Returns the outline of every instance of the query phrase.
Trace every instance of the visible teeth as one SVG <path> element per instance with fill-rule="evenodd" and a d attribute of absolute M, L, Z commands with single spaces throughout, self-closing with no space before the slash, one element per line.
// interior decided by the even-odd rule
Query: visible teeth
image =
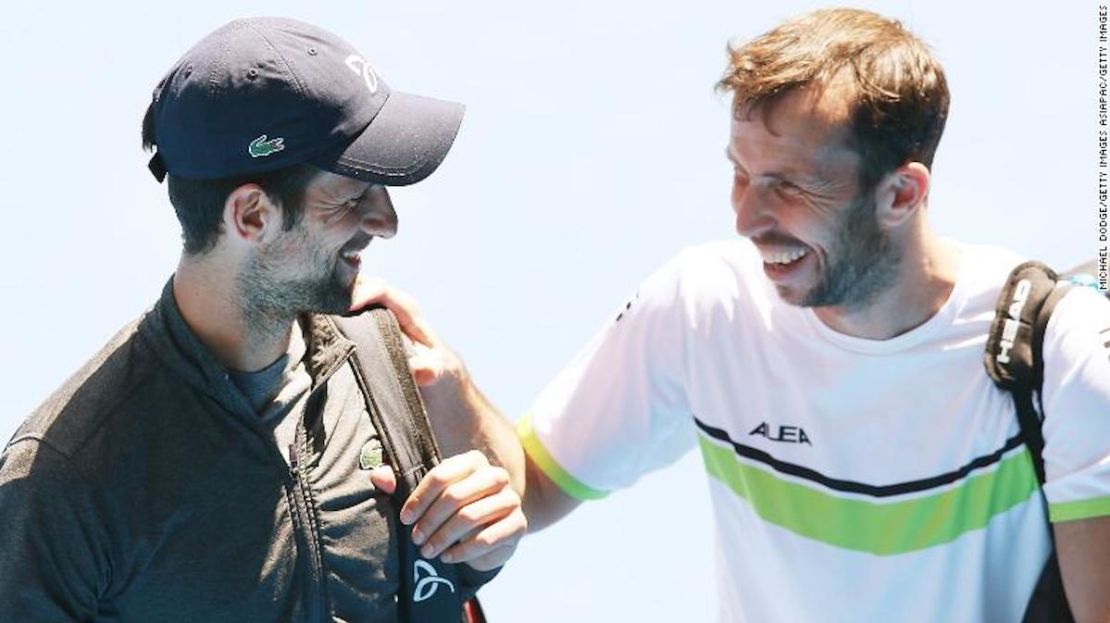
<path fill-rule="evenodd" d="M 797 249 L 777 250 L 760 249 L 761 254 L 764 262 L 771 264 L 787 264 L 795 261 L 808 254 L 808 249 L 802 248 L 795 248 Z"/>
<path fill-rule="evenodd" d="M 341 256 L 347 259 L 355 259 L 359 254 L 360 250 L 356 249 L 354 250 L 342 251 Z"/>

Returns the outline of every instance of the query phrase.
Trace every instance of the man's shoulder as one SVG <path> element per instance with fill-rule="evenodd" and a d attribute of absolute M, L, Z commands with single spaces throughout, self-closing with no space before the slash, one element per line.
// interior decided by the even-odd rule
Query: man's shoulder
<path fill-rule="evenodd" d="M 965 281 L 964 288 L 968 298 L 981 297 L 983 301 L 982 307 L 993 310 L 997 305 L 997 299 L 1015 267 L 1032 259 L 1010 250 L 996 246 L 961 244 L 961 280 Z M 1104 313 L 1110 303 L 1103 294 L 1090 287 L 1075 287 L 1065 295 L 1053 313 L 1050 325 L 1058 323 L 1072 323 L 1073 316 L 1087 318 Z M 1065 273 L 1070 266 L 1050 265 L 1059 274 Z M 1058 316 L 1063 319 L 1056 322 Z"/>
<path fill-rule="evenodd" d="M 139 328 L 142 321 L 142 317 L 124 326 L 93 356 L 88 360 L 26 418 L 8 443 L 4 453 L 17 445 L 42 446 L 68 461 L 74 459 L 90 441 L 97 439 L 108 444 L 118 434 L 126 404 L 142 394 L 144 386 L 149 386 L 159 366 L 145 345 Z"/>
<path fill-rule="evenodd" d="M 967 285 L 974 291 L 992 291 L 996 293 L 1000 291 L 1013 268 L 1028 259 L 1019 253 L 999 246 L 980 244 L 957 243 L 961 253 L 961 279 L 967 280 Z"/>
<path fill-rule="evenodd" d="M 1075 286 L 1063 296 L 1053 311 L 1045 332 L 1045 357 L 1049 356 L 1059 348 L 1071 345 L 1066 350 L 1082 353 L 1091 350 L 1104 353 L 1106 359 L 1110 360 L 1110 301 L 1105 294 L 1090 287 L 1082 286 Z"/>

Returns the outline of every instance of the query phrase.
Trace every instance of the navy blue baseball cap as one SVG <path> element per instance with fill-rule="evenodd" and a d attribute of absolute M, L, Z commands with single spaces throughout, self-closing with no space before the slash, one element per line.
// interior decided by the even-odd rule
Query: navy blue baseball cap
<path fill-rule="evenodd" d="M 392 91 L 363 56 L 343 39 L 323 29 L 291 19 L 264 17 L 235 20 L 211 33 L 186 53 L 170 70 L 155 89 L 148 114 L 156 150 L 149 167 L 160 182 L 167 173 L 190 179 L 232 178 L 307 163 L 338 174 L 382 185 L 414 184 L 432 173 L 450 150 L 463 116 L 462 104 Z"/>

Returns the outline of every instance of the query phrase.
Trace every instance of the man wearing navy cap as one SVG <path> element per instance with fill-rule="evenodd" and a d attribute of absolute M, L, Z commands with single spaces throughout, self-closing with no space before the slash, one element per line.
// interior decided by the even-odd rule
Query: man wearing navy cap
<path fill-rule="evenodd" d="M 400 602 L 472 594 L 510 557 L 526 526 L 509 474 L 474 448 L 499 457 L 520 453 L 510 429 L 495 418 L 459 422 L 437 419 L 437 405 L 458 391 L 458 364 L 421 367 L 422 390 L 441 448 L 448 457 L 427 475 L 420 488 L 424 503 L 397 509 L 388 496 L 396 487 L 394 472 L 382 463 L 382 437 L 367 414 L 351 358 L 352 346 L 326 314 L 346 314 L 356 290 L 362 252 L 374 237 L 393 237 L 398 223 L 386 186 L 412 184 L 430 175 L 447 154 L 462 119 L 462 105 L 393 91 L 361 54 L 328 31 L 289 19 L 261 18 L 235 21 L 208 35 L 174 65 L 157 87 L 143 123 L 143 145 L 154 150 L 149 169 L 166 185 L 184 234 L 182 259 L 155 307 L 124 329 L 22 425 L 0 456 L 0 621 L 396 621 Z M 398 520 L 413 527 L 413 539 L 424 557 L 461 565 L 456 584 L 426 571 L 416 595 L 401 594 Z M 427 360 L 450 356 L 420 324 L 402 313 L 398 320 Z"/>

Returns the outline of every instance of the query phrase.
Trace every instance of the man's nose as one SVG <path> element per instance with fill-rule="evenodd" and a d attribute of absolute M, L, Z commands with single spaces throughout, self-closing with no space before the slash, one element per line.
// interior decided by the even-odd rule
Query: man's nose
<path fill-rule="evenodd" d="M 735 215 L 735 227 L 738 234 L 745 237 L 753 238 L 772 230 L 775 226 L 775 221 L 770 209 L 766 190 L 755 185 L 750 185 L 740 188 L 733 188 L 732 204 Z"/>
<path fill-rule="evenodd" d="M 361 219 L 360 226 L 362 230 L 369 234 L 384 238 L 391 238 L 396 234 L 398 226 L 398 219 L 388 192 L 385 186 L 376 185 L 368 189 L 361 207 Z"/>

